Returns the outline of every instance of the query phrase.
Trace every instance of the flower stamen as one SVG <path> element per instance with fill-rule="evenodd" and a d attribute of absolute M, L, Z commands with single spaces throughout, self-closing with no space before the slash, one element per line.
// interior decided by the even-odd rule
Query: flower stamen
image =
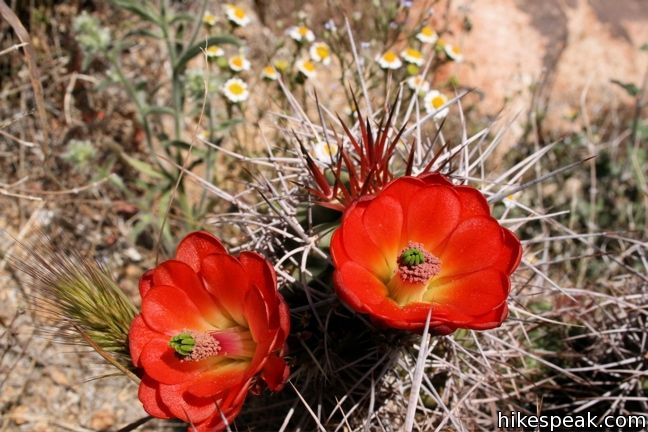
<path fill-rule="evenodd" d="M 169 346 L 186 361 L 199 361 L 210 357 L 217 356 L 221 351 L 221 346 L 219 341 L 214 338 L 211 334 L 207 333 L 183 332 L 171 338 L 169 342 Z"/>
<path fill-rule="evenodd" d="M 441 262 L 437 257 L 433 255 L 424 248 L 423 244 L 410 241 L 407 245 L 401 252 L 398 259 L 398 273 L 401 279 L 406 282 L 416 284 L 426 283 L 431 278 L 439 273 L 441 269 Z"/>

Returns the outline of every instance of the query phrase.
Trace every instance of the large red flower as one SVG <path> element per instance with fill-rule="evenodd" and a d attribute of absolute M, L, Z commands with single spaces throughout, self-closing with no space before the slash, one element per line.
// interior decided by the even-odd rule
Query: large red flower
<path fill-rule="evenodd" d="M 427 316 L 431 310 L 430 330 L 438 334 L 447 334 L 458 328 L 485 329 L 499 326 L 506 317 L 508 310 L 506 302 L 510 287 L 510 276 L 519 264 L 521 253 L 520 241 L 510 231 L 500 226 L 490 214 L 490 209 L 483 195 L 474 188 L 454 185 L 440 174 L 427 174 L 419 177 L 402 177 L 395 180 L 374 196 L 362 198 L 346 209 L 341 225 L 332 236 L 331 249 L 335 270 L 334 280 L 339 296 L 350 306 L 359 312 L 368 314 L 379 323 L 399 329 L 419 330 L 424 327 Z"/>
<path fill-rule="evenodd" d="M 178 418 L 194 424 L 198 430 L 222 430 L 225 418 L 229 424 L 239 412 L 249 389 L 259 375 L 273 392 L 279 390 L 287 379 L 288 369 L 281 356 L 289 329 L 289 311 L 277 288 L 276 275 L 272 266 L 261 256 L 253 252 L 243 252 L 237 257 L 229 255 L 218 239 L 206 232 L 194 232 L 185 237 L 177 247 L 175 259 L 164 262 L 143 275 L 140 281 L 140 293 L 142 297 L 142 312 L 132 322 L 129 334 L 130 353 L 134 364 L 143 373 L 138 396 L 149 415 L 160 418 Z"/>

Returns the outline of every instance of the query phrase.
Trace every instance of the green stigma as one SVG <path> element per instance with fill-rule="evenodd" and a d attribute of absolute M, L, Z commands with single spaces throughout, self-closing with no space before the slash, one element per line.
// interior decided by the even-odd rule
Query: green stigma
<path fill-rule="evenodd" d="M 195 338 L 191 334 L 187 333 L 181 333 L 171 338 L 169 342 L 169 346 L 182 356 L 189 356 L 193 351 L 196 344 Z"/>
<path fill-rule="evenodd" d="M 422 264 L 425 262 L 425 256 L 422 250 L 418 248 L 413 247 L 407 249 L 401 254 L 400 258 L 400 262 L 408 266 L 414 266 Z"/>

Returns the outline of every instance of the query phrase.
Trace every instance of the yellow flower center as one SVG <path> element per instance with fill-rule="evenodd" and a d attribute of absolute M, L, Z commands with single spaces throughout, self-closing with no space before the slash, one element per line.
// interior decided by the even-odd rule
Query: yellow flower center
<path fill-rule="evenodd" d="M 421 52 L 417 50 L 412 48 L 409 48 L 405 50 L 405 52 L 406 56 L 414 58 L 422 58 L 422 54 Z"/>
<path fill-rule="evenodd" d="M 428 26 L 426 26 L 422 28 L 420 33 L 425 36 L 428 37 L 430 37 L 434 35 L 435 34 L 434 30 L 430 27 Z"/>
<path fill-rule="evenodd" d="M 238 68 L 242 68 L 243 66 L 243 60 L 240 56 L 236 56 L 231 59 L 231 64 L 236 67 Z"/>
<path fill-rule="evenodd" d="M 328 56 L 329 58 L 329 51 L 328 47 L 322 44 L 321 44 L 316 47 L 316 51 L 318 55 L 321 59 L 326 59 Z"/>
<path fill-rule="evenodd" d="M 206 49 L 207 54 L 212 55 L 218 55 L 221 53 L 221 49 L 219 47 L 215 46 L 211 46 Z"/>
<path fill-rule="evenodd" d="M 242 8 L 234 6 L 232 8 L 233 15 L 239 19 L 243 19 L 246 17 L 246 13 L 245 12 Z"/>
<path fill-rule="evenodd" d="M 308 28 L 304 26 L 300 26 L 298 29 L 298 33 L 303 37 L 306 37 L 309 32 L 309 30 Z"/>
<path fill-rule="evenodd" d="M 461 53 L 461 48 L 457 46 L 453 46 L 451 49 L 451 51 L 454 53 L 452 54 L 460 55 Z"/>
<path fill-rule="evenodd" d="M 272 66 L 267 66 L 263 68 L 263 74 L 269 77 L 273 77 L 276 76 L 276 71 L 274 67 Z"/>
<path fill-rule="evenodd" d="M 431 101 L 432 106 L 436 109 L 440 108 L 442 106 L 446 103 L 446 98 L 442 96 L 438 95 L 438 96 L 433 97 Z"/>
<path fill-rule="evenodd" d="M 323 145 L 323 149 L 324 153 L 328 156 L 332 156 L 332 155 L 337 153 L 337 145 L 333 144 L 328 144 L 324 143 Z"/>
<path fill-rule="evenodd" d="M 245 91 L 245 90 L 244 86 L 239 83 L 235 82 L 229 85 L 228 90 L 231 94 L 238 96 L 242 95 Z"/>
<path fill-rule="evenodd" d="M 394 62 L 397 58 L 396 54 L 395 53 L 391 51 L 387 51 L 387 52 L 383 54 L 383 59 L 388 62 L 390 63 Z"/>
<path fill-rule="evenodd" d="M 302 66 L 304 70 L 311 72 L 315 71 L 316 67 L 315 68 L 315 64 L 310 61 L 305 61 Z"/>

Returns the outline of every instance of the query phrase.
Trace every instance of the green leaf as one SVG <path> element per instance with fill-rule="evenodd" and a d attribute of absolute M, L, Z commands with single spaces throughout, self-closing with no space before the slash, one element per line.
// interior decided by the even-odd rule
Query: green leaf
<path fill-rule="evenodd" d="M 175 110 L 169 107 L 157 106 L 148 106 L 145 110 L 145 115 L 155 114 L 160 115 L 166 115 L 175 116 Z"/>
<path fill-rule="evenodd" d="M 648 51 L 648 43 L 643 44 L 640 48 L 640 50 L 644 51 Z"/>
<path fill-rule="evenodd" d="M 160 22 L 160 17 L 158 16 L 144 4 L 141 2 L 136 2 L 129 0 L 112 0 L 112 3 L 118 7 L 133 13 L 143 19 L 150 22 L 154 23 L 159 26 Z"/>
<path fill-rule="evenodd" d="M 171 24 L 175 24 L 177 22 L 185 21 L 189 22 L 193 22 L 196 18 L 194 15 L 187 13 L 181 13 L 177 14 L 169 21 Z"/>
<path fill-rule="evenodd" d="M 137 29 L 127 32 L 124 36 L 124 38 L 141 36 L 150 37 L 156 39 L 163 39 L 163 35 L 162 34 L 156 33 L 148 29 L 142 29 Z"/>
<path fill-rule="evenodd" d="M 223 131 L 238 124 L 243 123 L 243 119 L 239 118 L 231 118 L 233 119 L 226 120 L 218 124 L 214 129 L 215 132 Z"/>
<path fill-rule="evenodd" d="M 159 179 L 163 179 L 164 175 L 158 171 L 151 165 L 138 159 L 128 156 L 125 152 L 121 152 L 121 157 L 130 165 L 135 169 L 144 174 L 150 177 Z"/>
<path fill-rule="evenodd" d="M 184 50 L 184 51 L 179 57 L 174 67 L 174 73 L 179 74 L 183 71 L 189 61 L 194 57 L 202 52 L 201 50 L 214 45 L 222 45 L 227 44 L 239 46 L 241 44 L 238 38 L 227 35 L 222 35 L 218 36 L 213 36 Z"/>
<path fill-rule="evenodd" d="M 618 80 L 611 80 L 611 82 L 623 88 L 630 96 L 635 97 L 640 93 L 640 89 L 633 83 L 625 83 Z"/>
<path fill-rule="evenodd" d="M 648 140 L 648 122 L 640 122 L 637 126 L 637 139 L 640 141 L 644 141 Z"/>

